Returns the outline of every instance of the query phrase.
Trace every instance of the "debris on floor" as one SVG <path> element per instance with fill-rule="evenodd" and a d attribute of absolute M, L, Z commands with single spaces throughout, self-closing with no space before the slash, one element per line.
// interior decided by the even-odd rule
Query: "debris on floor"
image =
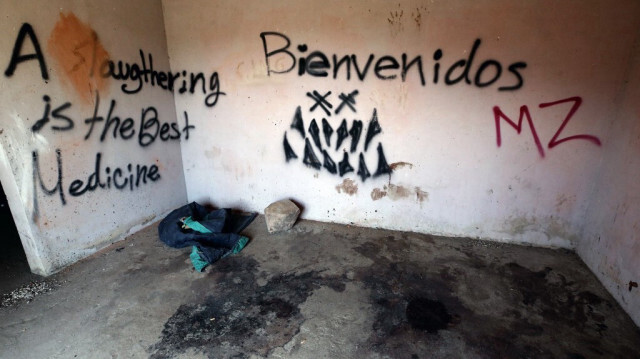
<path fill-rule="evenodd" d="M 0 307 L 10 307 L 18 304 L 24 302 L 30 303 L 37 296 L 52 291 L 57 285 L 57 283 L 52 281 L 43 281 L 41 282 L 32 282 L 22 286 L 9 293 L 3 294 L 2 299 L 0 303 Z"/>
<path fill-rule="evenodd" d="M 219 209 L 210 211 L 195 201 L 171 212 L 168 216 L 159 223 L 158 230 L 160 240 L 169 246 L 174 248 L 193 247 L 190 257 L 196 270 L 203 271 L 206 266 L 229 255 L 240 252 L 248 242 L 248 238 L 239 234 L 243 230 L 255 219 L 258 213 L 244 214 L 237 214 L 228 209 Z"/>
<path fill-rule="evenodd" d="M 280 200 L 269 205 L 264 211 L 268 232 L 273 233 L 287 230 L 293 227 L 300 213 L 300 208 L 290 200 Z"/>

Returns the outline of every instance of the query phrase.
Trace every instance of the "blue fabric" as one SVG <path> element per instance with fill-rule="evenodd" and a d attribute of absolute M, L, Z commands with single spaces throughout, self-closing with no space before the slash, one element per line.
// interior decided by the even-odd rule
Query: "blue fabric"
<path fill-rule="evenodd" d="M 209 212 L 203 205 L 193 202 L 173 211 L 160 222 L 158 229 L 160 240 L 169 246 L 175 248 L 181 248 L 189 246 L 196 246 L 201 255 L 201 258 L 209 263 L 213 263 L 221 258 L 233 253 L 237 247 L 242 248 L 241 243 L 246 244 L 247 238 L 238 234 L 248 226 L 256 217 L 258 213 L 244 214 L 235 214 L 229 209 L 219 209 Z M 212 233 L 201 233 L 189 228 L 183 228 L 182 218 L 190 217 Z"/>

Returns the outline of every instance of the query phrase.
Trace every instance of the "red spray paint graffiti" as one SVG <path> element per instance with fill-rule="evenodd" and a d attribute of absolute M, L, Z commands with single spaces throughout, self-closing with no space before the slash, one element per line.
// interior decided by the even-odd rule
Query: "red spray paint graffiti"
<path fill-rule="evenodd" d="M 582 97 L 575 96 L 553 102 L 541 103 L 538 107 L 545 108 L 565 103 L 573 102 L 572 106 L 564 120 L 547 145 L 549 150 L 565 142 L 573 140 L 586 140 L 595 144 L 601 147 L 601 142 L 599 138 L 593 135 L 583 134 L 573 135 L 558 139 L 559 136 L 578 109 L 582 103 Z M 497 142 L 497 146 L 501 147 L 502 142 L 500 120 L 502 119 L 515 129 L 519 135 L 522 130 L 523 119 L 526 119 L 538 151 L 541 157 L 545 158 L 545 151 L 536 130 L 529 110 L 526 104 L 520 107 L 519 119 L 517 123 L 506 116 L 499 106 L 494 106 L 493 110 L 496 129 Z"/>

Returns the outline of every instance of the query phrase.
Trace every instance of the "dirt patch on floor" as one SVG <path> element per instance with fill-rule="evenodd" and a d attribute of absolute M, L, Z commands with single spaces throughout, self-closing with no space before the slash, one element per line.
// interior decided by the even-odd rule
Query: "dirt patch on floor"
<path fill-rule="evenodd" d="M 2 298 L 0 302 L 0 307 L 8 307 L 17 305 L 21 303 L 29 303 L 34 300 L 38 296 L 50 292 L 56 288 L 59 284 L 52 280 L 44 281 L 32 282 L 22 286 L 8 293 L 2 295 Z"/>

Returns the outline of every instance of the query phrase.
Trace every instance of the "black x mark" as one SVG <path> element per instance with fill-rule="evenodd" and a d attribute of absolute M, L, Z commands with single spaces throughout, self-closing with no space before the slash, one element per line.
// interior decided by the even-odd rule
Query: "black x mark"
<path fill-rule="evenodd" d="M 318 105 L 324 110 L 327 115 L 327 116 L 331 116 L 329 109 L 332 109 L 333 107 L 326 99 L 331 93 L 331 91 L 327 92 L 325 95 L 321 95 L 316 91 L 314 89 L 313 94 L 308 92 L 307 91 L 307 96 L 315 100 L 316 101 L 314 105 L 310 108 L 310 111 L 313 111 Z"/>
<path fill-rule="evenodd" d="M 339 114 L 339 113 L 344 106 L 345 104 L 354 112 L 356 112 L 355 107 L 352 105 L 355 105 L 355 101 L 354 97 L 360 92 L 357 90 L 353 90 L 350 94 L 346 95 L 343 93 L 340 94 L 339 97 L 342 101 L 340 105 L 336 108 L 335 114 Z"/>

